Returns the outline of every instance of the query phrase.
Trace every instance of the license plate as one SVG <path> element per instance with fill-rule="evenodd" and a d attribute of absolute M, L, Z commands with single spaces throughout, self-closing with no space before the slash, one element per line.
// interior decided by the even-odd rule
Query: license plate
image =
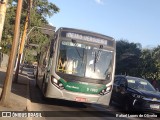
<path fill-rule="evenodd" d="M 77 97 L 76 96 L 75 101 L 82 102 L 86 102 L 86 98 Z"/>
<path fill-rule="evenodd" d="M 155 109 L 159 109 L 160 107 L 160 106 L 156 104 L 152 104 L 151 103 L 150 108 Z"/>

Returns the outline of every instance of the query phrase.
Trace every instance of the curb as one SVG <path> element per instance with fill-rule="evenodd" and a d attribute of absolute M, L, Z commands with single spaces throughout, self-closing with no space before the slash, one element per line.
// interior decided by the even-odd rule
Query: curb
<path fill-rule="evenodd" d="M 28 84 L 27 84 L 27 105 L 26 105 L 26 111 L 31 111 L 31 98 L 30 98 L 30 80 L 27 75 L 27 79 L 28 79 Z M 27 120 L 32 120 L 32 117 L 28 117 Z M 28 75 L 28 74 L 27 74 Z"/>
<path fill-rule="evenodd" d="M 27 112 L 32 111 L 33 113 L 33 110 L 31 106 L 32 102 L 31 103 L 30 90 L 30 80 L 31 80 L 28 76 L 28 72 L 27 74 L 28 83 L 27 88 L 27 102 L 26 111 L 29 111 Z M 36 119 L 42 120 L 46 120 L 45 117 L 41 117 L 43 118 L 38 118 Z M 27 120 L 32 120 L 32 117 L 28 117 Z"/>
<path fill-rule="evenodd" d="M 30 84 L 30 80 L 28 79 L 27 92 L 27 104 L 26 109 L 27 111 L 31 111 L 31 107 L 30 94 L 30 90 L 29 89 L 30 85 L 28 84 Z"/>

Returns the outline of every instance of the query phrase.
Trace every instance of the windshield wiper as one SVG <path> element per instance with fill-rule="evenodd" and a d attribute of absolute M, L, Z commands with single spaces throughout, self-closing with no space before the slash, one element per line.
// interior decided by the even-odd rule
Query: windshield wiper
<path fill-rule="evenodd" d="M 94 65 L 94 71 L 95 73 L 96 63 L 99 61 L 103 47 L 103 45 L 100 45 L 99 48 L 98 52 L 95 52 Z"/>
<path fill-rule="evenodd" d="M 83 58 L 77 48 L 78 47 L 77 42 L 76 40 L 72 39 L 71 42 L 72 40 L 72 44 L 73 42 L 76 47 L 73 48 L 75 48 L 77 52 L 79 57 L 82 59 Z"/>

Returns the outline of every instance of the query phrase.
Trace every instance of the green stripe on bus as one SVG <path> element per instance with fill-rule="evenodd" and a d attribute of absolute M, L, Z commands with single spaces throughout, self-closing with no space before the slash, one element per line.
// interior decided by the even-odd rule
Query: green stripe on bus
<path fill-rule="evenodd" d="M 91 94 L 99 94 L 101 91 L 102 90 L 106 88 L 106 86 L 105 85 L 95 86 L 97 85 L 93 85 L 87 84 L 89 85 L 79 83 L 77 82 L 66 82 L 65 80 L 61 79 L 60 80 L 66 90 L 76 92 L 86 93 Z"/>

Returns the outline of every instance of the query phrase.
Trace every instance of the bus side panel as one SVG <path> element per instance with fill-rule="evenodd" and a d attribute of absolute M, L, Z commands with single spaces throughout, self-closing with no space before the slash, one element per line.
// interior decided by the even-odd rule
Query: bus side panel
<path fill-rule="evenodd" d="M 100 97 L 98 101 L 98 105 L 99 104 L 107 105 L 108 106 L 110 102 L 111 94 L 111 92 L 105 95 Z"/>

